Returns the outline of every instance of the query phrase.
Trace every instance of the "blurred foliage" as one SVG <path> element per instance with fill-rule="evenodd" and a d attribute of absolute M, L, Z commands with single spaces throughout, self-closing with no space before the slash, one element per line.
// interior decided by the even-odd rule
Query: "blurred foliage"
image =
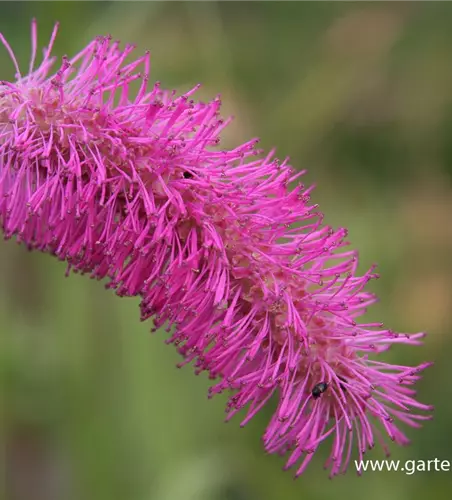
<path fill-rule="evenodd" d="M 2 2 L 0 27 L 24 65 L 29 55 L 29 20 L 38 17 L 41 47 L 45 44 L 55 19 L 62 22 L 56 49 L 58 56 L 80 50 L 94 35 L 110 33 L 124 42 L 137 42 L 139 52 L 149 48 L 153 56 L 152 79 L 183 92 L 200 80 L 204 84 L 198 98 L 206 99 L 222 93 L 225 114 L 237 116 L 224 138 L 225 146 L 244 142 L 258 133 L 266 150 L 276 145 L 280 156 L 290 155 L 293 166 L 310 169 L 306 181 L 319 183 L 314 196 L 331 224 L 348 226 L 352 245 L 360 249 L 363 270 L 377 260 L 382 278 L 373 287 L 383 300 L 368 313 L 399 331 L 430 331 L 424 348 L 399 348 L 388 354 L 388 360 L 416 364 L 429 358 L 437 362 L 419 385 L 419 399 L 436 405 L 436 418 L 421 430 L 408 430 L 414 444 L 407 449 L 393 448 L 393 459 L 452 459 L 452 387 L 450 380 L 451 329 L 452 165 L 452 4 L 428 2 L 377 3 L 187 2 Z M 224 426 L 222 397 L 207 402 L 205 377 L 194 377 L 189 367 L 176 371 L 177 354 L 162 342 L 164 332 L 149 336 L 150 323 L 139 324 L 138 300 L 119 300 L 98 283 L 76 276 L 64 279 L 64 265 L 45 255 L 30 253 L 10 242 L 0 244 L 0 433 L 3 494 L 5 500 L 233 500 L 326 499 L 393 499 L 450 498 L 451 473 L 431 472 L 409 476 L 402 473 L 369 473 L 358 479 L 352 470 L 330 483 L 322 468 L 328 446 L 316 457 L 303 477 L 294 483 L 289 472 L 281 472 L 282 459 L 264 454 L 259 441 L 271 410 L 264 411 L 241 431 L 237 419 Z M 4 49 L 0 53 L 0 78 L 13 79 L 13 69 Z M 376 449 L 367 458 L 383 458 Z"/>

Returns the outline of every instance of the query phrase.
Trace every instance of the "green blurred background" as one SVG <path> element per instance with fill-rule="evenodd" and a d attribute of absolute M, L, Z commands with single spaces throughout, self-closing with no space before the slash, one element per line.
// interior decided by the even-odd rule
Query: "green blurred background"
<path fill-rule="evenodd" d="M 452 386 L 451 381 L 452 229 L 452 4 L 427 2 L 380 3 L 230 2 L 173 3 L 91 2 L 1 3 L 0 27 L 23 65 L 28 64 L 30 18 L 38 17 L 41 48 L 46 44 L 55 19 L 62 23 L 55 54 L 74 54 L 96 35 L 109 33 L 124 42 L 137 42 L 139 53 L 150 48 L 153 59 L 151 80 L 184 91 L 202 81 L 201 100 L 223 94 L 224 114 L 237 117 L 225 135 L 225 145 L 234 145 L 259 135 L 266 150 L 277 145 L 279 157 L 290 155 L 294 167 L 310 169 L 306 181 L 318 183 L 313 198 L 321 206 L 329 223 L 349 227 L 352 244 L 360 250 L 362 270 L 377 261 L 382 278 L 372 286 L 382 299 L 367 316 L 399 331 L 429 331 L 424 348 L 396 348 L 387 355 L 388 361 L 416 364 L 428 359 L 437 362 L 419 385 L 419 398 L 436 406 L 436 417 L 421 430 L 409 430 L 414 445 L 406 449 L 392 447 L 394 459 L 452 459 Z M 268 408 L 241 431 L 237 420 L 223 424 L 224 399 L 206 400 L 208 379 L 194 376 L 190 368 L 176 370 L 177 354 L 162 342 L 165 334 L 149 335 L 150 323 L 139 323 L 138 300 L 117 298 L 99 283 L 75 275 L 65 280 L 65 265 L 43 254 L 30 254 L 12 242 L 0 242 L 0 421 L 1 465 L 0 492 L 6 500 L 287 500 L 299 498 L 395 499 L 450 498 L 452 472 L 419 473 L 411 476 L 393 472 L 368 473 L 359 479 L 352 470 L 331 482 L 322 467 L 330 448 L 324 446 L 299 481 L 292 481 L 291 473 L 281 471 L 284 460 L 264 453 L 259 440 L 272 409 Z M 0 78 L 11 79 L 14 72 L 5 50 L 0 50 Z M 377 448 L 366 457 L 380 459 L 384 455 Z"/>

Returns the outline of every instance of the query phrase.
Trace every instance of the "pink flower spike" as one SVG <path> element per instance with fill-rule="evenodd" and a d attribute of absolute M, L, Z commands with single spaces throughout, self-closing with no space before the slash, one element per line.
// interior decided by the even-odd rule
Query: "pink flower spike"
<path fill-rule="evenodd" d="M 59 26 L 54 29 L 41 63 L 37 66 L 37 27 L 32 21 L 32 50 L 28 75 L 22 76 L 13 51 L 1 34 L 0 39 L 12 59 L 16 74 L 16 82 L 0 82 L 0 221 L 5 239 L 14 237 L 29 248 L 47 252 L 68 263 L 67 272 L 89 273 L 92 278 L 110 280 L 106 286 L 121 296 L 140 296 L 141 319 L 153 318 L 154 330 L 165 327 L 182 358 L 180 367 L 193 361 L 196 373 L 206 371 L 211 379 L 218 379 L 208 396 L 231 390 L 226 410 L 228 419 L 247 406 L 243 427 L 275 396 L 278 404 L 262 439 L 268 453 L 289 454 L 285 469 L 294 467 L 296 476 L 302 474 L 324 440 L 331 438 L 331 450 L 327 465 L 331 477 L 346 471 L 355 449 L 359 457 L 378 440 L 387 451 L 386 438 L 404 446 L 409 440 L 399 427 L 400 422 L 414 428 L 430 418 L 431 407 L 416 401 L 413 386 L 429 363 L 413 367 L 387 364 L 378 357 L 394 344 L 419 345 L 424 334 L 398 334 L 377 323 L 365 323 L 358 320 L 377 299 L 364 289 L 370 280 L 378 278 L 373 267 L 361 277 L 357 273 L 357 252 L 348 248 L 346 228 L 333 229 L 323 224 L 324 215 L 309 201 L 313 187 L 305 187 L 298 179 L 303 175 L 270 154 L 261 155 L 256 138 L 230 150 L 218 148 L 221 133 L 230 122 L 220 117 L 220 97 L 206 104 L 191 99 L 197 87 L 182 95 L 161 88 L 158 81 L 149 87 L 150 53 L 125 64 L 134 47 L 122 48 L 109 37 L 98 37 L 73 58 L 64 57 L 55 73 L 50 73 L 55 61 L 51 54 Z M 130 92 L 132 82 L 139 82 L 137 94 Z M 289 183 L 299 182 L 291 191 Z"/>

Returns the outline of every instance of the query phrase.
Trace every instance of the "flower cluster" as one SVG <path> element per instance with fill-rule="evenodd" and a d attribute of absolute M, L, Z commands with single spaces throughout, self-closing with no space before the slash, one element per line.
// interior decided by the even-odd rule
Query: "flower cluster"
<path fill-rule="evenodd" d="M 402 445 L 409 442 L 396 422 L 418 427 L 431 408 L 416 401 L 412 387 L 427 363 L 414 368 L 387 364 L 375 356 L 397 343 L 418 345 L 424 334 L 396 334 L 379 324 L 356 321 L 376 299 L 363 288 L 376 275 L 373 268 L 362 276 L 356 275 L 357 253 L 347 248 L 346 229 L 335 230 L 323 224 L 323 216 L 310 201 L 311 189 L 299 181 L 304 172 L 296 172 L 286 163 L 256 149 L 256 139 L 230 150 L 219 150 L 220 133 L 230 122 L 219 117 L 220 98 L 206 104 L 190 99 L 198 87 L 182 95 L 161 89 L 159 82 L 148 88 L 150 54 L 126 63 L 134 47 L 121 48 L 108 37 L 98 37 L 72 59 L 64 57 L 56 73 L 50 73 L 55 61 L 51 54 L 57 31 L 55 27 L 41 63 L 36 68 L 37 28 L 32 22 L 32 54 L 27 75 L 22 74 L 7 40 L 0 37 L 16 68 L 16 82 L 0 81 L 0 222 L 5 238 L 15 237 L 30 248 L 49 253 L 67 262 L 70 270 L 109 280 L 108 286 L 121 296 L 140 296 L 142 319 L 152 318 L 156 329 L 166 326 L 170 339 L 183 357 L 181 365 L 192 362 L 197 373 L 205 371 L 216 381 L 209 394 L 232 391 L 226 409 L 228 418 L 247 406 L 243 426 L 274 396 L 278 405 L 263 437 L 267 452 L 290 453 L 287 468 L 297 464 L 296 476 L 301 474 L 323 440 L 332 435 L 332 447 L 328 465 L 332 476 L 347 469 L 355 439 L 359 456 L 385 436 Z"/>

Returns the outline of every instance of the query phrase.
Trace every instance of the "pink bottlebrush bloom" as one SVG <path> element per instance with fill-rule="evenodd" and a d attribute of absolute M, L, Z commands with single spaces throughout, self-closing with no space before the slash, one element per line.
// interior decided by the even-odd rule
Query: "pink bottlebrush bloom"
<path fill-rule="evenodd" d="M 287 467 L 297 464 L 297 475 L 301 474 L 323 440 L 332 435 L 332 449 L 328 464 L 332 476 L 347 469 L 355 441 L 359 456 L 377 440 L 384 444 L 384 435 L 402 445 L 409 441 L 395 422 L 417 427 L 432 408 L 416 401 L 411 387 L 428 363 L 416 367 L 394 366 L 378 360 L 378 355 L 395 343 L 418 345 L 424 334 L 396 334 L 380 325 L 356 322 L 375 298 L 363 288 L 376 275 L 373 268 L 363 276 L 356 276 L 357 253 L 346 248 L 347 231 L 323 226 L 323 215 L 310 202 L 311 189 L 298 182 L 291 191 L 288 186 L 303 175 L 270 154 L 262 156 L 254 139 L 232 150 L 218 150 L 219 135 L 228 123 L 219 117 L 220 98 L 206 104 L 190 100 L 197 87 L 183 95 L 161 89 L 157 82 L 149 91 L 150 54 L 128 63 L 124 62 L 134 48 L 127 45 L 123 51 L 110 37 L 98 37 L 72 59 L 64 57 L 58 71 L 50 73 L 55 60 L 50 56 L 57 32 L 56 26 L 37 69 L 37 23 L 32 22 L 32 55 L 27 75 L 22 76 L 10 45 L 1 37 L 16 67 L 16 82 L 0 82 L 0 219 L 5 238 L 16 237 L 18 241 L 67 261 L 69 270 L 90 274 L 95 279 L 109 278 L 108 286 L 121 296 L 141 296 L 142 320 L 152 316 L 156 328 L 165 325 L 185 364 L 194 361 L 197 374 L 206 370 L 212 379 L 219 379 L 209 395 L 231 389 L 227 419 L 248 405 L 244 426 L 274 395 L 279 403 L 263 437 L 268 452 L 290 453 Z"/>

